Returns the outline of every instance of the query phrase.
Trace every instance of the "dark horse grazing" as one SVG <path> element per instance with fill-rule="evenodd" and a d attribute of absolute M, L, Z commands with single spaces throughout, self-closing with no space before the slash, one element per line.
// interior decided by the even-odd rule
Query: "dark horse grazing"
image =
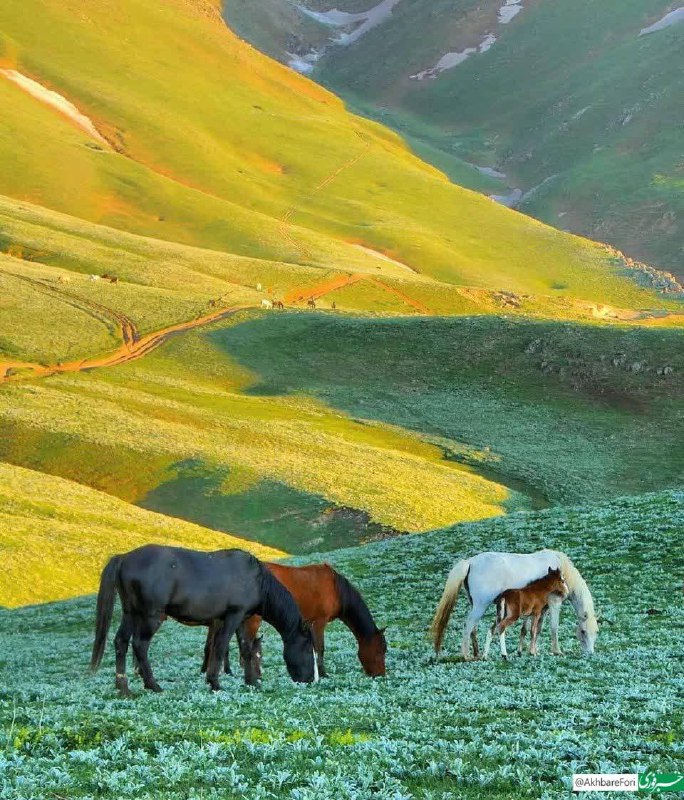
<path fill-rule="evenodd" d="M 291 678 L 298 682 L 312 682 L 315 678 L 315 662 L 311 631 L 305 624 L 291 595 L 253 555 L 240 550 L 222 550 L 214 552 L 201 552 L 181 548 L 147 545 L 123 555 L 114 556 L 103 569 L 97 601 L 97 621 L 90 668 L 96 670 L 101 662 L 112 617 L 115 595 L 118 590 L 123 610 L 122 620 L 115 639 L 116 667 L 116 687 L 125 695 L 129 693 L 126 671 L 126 657 L 129 641 L 133 637 L 133 648 L 145 688 L 155 691 L 162 691 L 153 675 L 148 658 L 149 643 L 164 619 L 169 616 L 186 625 L 208 625 L 214 632 L 214 646 L 207 667 L 207 681 L 213 690 L 219 690 L 218 673 L 230 639 L 246 616 L 257 613 L 278 630 L 284 643 L 284 659 Z"/>
<path fill-rule="evenodd" d="M 373 678 L 386 675 L 385 658 L 387 647 L 383 631 L 377 627 L 367 606 L 357 589 L 343 576 L 326 563 L 299 567 L 288 566 L 264 561 L 264 565 L 293 596 L 303 616 L 312 623 L 313 639 L 318 658 L 318 670 L 321 677 L 326 675 L 324 663 L 324 629 L 331 620 L 338 619 L 350 628 L 358 643 L 358 657 L 366 673 Z M 251 651 L 253 658 L 260 660 L 259 640 L 257 636 L 262 617 L 256 614 L 247 618 L 242 627 L 239 640 L 241 656 Z M 212 640 L 216 632 L 210 628 L 205 649 L 205 669 L 212 650 Z M 249 668 L 260 672 L 260 665 L 254 664 Z M 226 672 L 231 672 L 226 651 Z"/>

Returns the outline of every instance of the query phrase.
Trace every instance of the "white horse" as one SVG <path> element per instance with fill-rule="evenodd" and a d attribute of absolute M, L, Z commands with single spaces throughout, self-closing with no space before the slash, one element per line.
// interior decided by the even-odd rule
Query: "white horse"
<path fill-rule="evenodd" d="M 465 620 L 461 650 L 464 659 L 469 659 L 469 638 L 473 640 L 474 656 L 478 655 L 477 635 L 476 630 L 479 621 L 489 606 L 500 594 L 508 589 L 519 589 L 547 574 L 548 568 L 559 569 L 569 588 L 568 599 L 575 609 L 578 619 L 576 632 L 583 652 L 593 654 L 598 628 L 592 596 L 586 583 L 568 556 L 561 552 L 550 550 L 542 550 L 528 554 L 485 552 L 456 563 L 449 574 L 430 629 L 436 651 L 439 655 L 445 630 L 457 600 L 461 587 L 465 584 L 471 604 L 471 608 Z M 552 649 L 553 654 L 560 654 L 558 643 L 558 626 L 562 602 L 549 603 Z"/>
<path fill-rule="evenodd" d="M 261 302 L 261 308 L 268 309 L 272 309 L 273 307 L 273 303 L 271 300 L 267 299 L 262 299 Z"/>

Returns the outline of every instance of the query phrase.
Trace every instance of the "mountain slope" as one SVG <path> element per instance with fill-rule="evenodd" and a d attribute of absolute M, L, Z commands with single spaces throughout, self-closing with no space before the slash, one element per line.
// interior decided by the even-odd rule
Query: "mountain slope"
<path fill-rule="evenodd" d="M 0 606 L 10 607 L 53 601 L 96 590 L 102 567 L 111 555 L 151 542 L 202 549 L 244 548 L 261 558 L 281 557 L 283 552 L 233 536 L 204 529 L 186 522 L 143 510 L 110 496 L 70 481 L 22 468 L 0 463 L 0 528 L 2 532 L 3 572 L 0 582 Z"/>
<path fill-rule="evenodd" d="M 653 302 L 621 278 L 608 254 L 588 243 L 561 234 L 450 184 L 442 174 L 416 159 L 394 133 L 346 112 L 337 97 L 254 51 L 224 27 L 214 6 L 179 0 L 168 3 L 146 3 L 130 0 L 114 4 L 30 0 L 0 8 L 1 64 L 57 92 L 82 112 L 110 144 L 110 149 L 6 77 L 0 76 L 5 135 L 0 140 L 0 191 L 8 195 L 136 233 L 257 257 L 321 267 L 335 263 L 351 269 L 373 258 L 352 245 L 361 244 L 387 254 L 423 273 L 450 282 L 538 294 L 554 292 L 621 305 L 643 306 Z"/>
<path fill-rule="evenodd" d="M 355 38 L 363 23 L 341 21 L 329 11 L 331 4 L 310 0 L 296 7 L 306 11 L 282 15 L 283 0 L 228 0 L 225 12 L 230 24 L 272 55 L 293 64 L 337 91 L 366 112 L 415 137 L 420 154 L 436 163 L 453 164 L 454 179 L 477 188 L 477 176 L 455 163 L 461 159 L 497 168 L 509 185 L 524 191 L 521 209 L 548 222 L 614 244 L 635 256 L 683 275 L 682 170 L 678 131 L 682 125 L 681 62 L 682 16 L 670 15 L 670 25 L 655 26 L 674 6 L 667 0 L 608 0 L 599 4 L 586 0 L 399 0 L 393 3 L 336 2 L 341 12 L 371 11 L 377 24 Z M 276 39 L 270 32 L 278 25 L 289 25 Z M 503 188 L 487 192 L 507 196 L 510 191 Z M 310 30 L 315 15 L 318 28 Z"/>

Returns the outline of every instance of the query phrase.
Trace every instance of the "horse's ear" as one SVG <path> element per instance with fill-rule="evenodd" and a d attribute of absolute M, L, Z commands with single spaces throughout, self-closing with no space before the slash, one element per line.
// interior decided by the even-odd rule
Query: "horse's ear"
<path fill-rule="evenodd" d="M 546 574 L 552 574 L 554 571 L 550 565 L 548 568 L 548 573 Z"/>

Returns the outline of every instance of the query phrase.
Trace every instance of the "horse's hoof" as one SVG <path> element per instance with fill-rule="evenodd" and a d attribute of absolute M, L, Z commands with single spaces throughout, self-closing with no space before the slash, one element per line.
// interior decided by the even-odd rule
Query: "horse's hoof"
<path fill-rule="evenodd" d="M 159 693 L 163 691 L 161 687 L 158 683 L 154 682 L 150 683 L 144 687 L 152 692 Z"/>
<path fill-rule="evenodd" d="M 115 682 L 115 687 L 118 691 L 121 697 L 130 697 L 131 695 L 127 679 L 125 678 L 117 678 Z"/>

